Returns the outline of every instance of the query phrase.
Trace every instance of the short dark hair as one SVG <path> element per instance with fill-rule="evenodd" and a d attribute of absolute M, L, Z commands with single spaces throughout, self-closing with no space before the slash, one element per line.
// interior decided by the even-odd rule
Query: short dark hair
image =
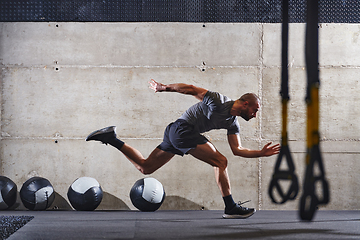
<path fill-rule="evenodd" d="M 243 95 L 237 100 L 239 100 L 243 102 L 247 101 L 250 102 L 260 102 L 260 100 L 258 96 L 254 93 L 247 93 Z"/>

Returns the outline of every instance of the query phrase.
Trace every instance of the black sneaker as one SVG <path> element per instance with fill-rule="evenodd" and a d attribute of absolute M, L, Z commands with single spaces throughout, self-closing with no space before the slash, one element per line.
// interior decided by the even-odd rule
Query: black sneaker
<path fill-rule="evenodd" d="M 223 218 L 228 219 L 244 219 L 249 217 L 253 215 L 256 211 L 255 209 L 251 208 L 242 207 L 241 205 L 245 203 L 246 202 L 242 203 L 240 202 L 237 204 L 230 210 L 225 209 L 225 214 L 224 212 Z"/>
<path fill-rule="evenodd" d="M 116 138 L 116 133 L 115 131 L 116 127 L 114 126 L 110 126 L 93 132 L 87 136 L 86 141 L 90 141 L 92 140 L 96 141 L 100 141 L 105 144 L 107 144 L 108 143 L 110 139 Z"/>

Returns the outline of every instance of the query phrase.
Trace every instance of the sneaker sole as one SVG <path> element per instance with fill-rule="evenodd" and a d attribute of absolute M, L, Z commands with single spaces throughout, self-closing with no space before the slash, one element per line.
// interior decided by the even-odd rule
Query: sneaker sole
<path fill-rule="evenodd" d="M 99 134 L 108 133 L 114 131 L 116 133 L 115 129 L 117 128 L 114 126 L 109 126 L 111 127 L 102 128 L 104 129 L 97 130 L 91 133 L 86 137 L 85 141 L 88 141 L 93 140 L 91 138 Z"/>
<path fill-rule="evenodd" d="M 255 209 L 254 212 L 244 215 L 235 215 L 223 214 L 222 218 L 223 217 L 225 219 L 245 219 L 251 217 L 256 211 Z"/>

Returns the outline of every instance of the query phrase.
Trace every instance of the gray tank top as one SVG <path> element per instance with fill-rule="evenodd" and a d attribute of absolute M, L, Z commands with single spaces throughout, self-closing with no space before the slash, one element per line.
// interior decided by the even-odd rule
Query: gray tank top
<path fill-rule="evenodd" d="M 194 125 L 197 130 L 201 133 L 209 131 L 213 129 L 227 129 L 227 134 L 237 134 L 241 131 L 236 116 L 231 116 L 230 111 L 234 103 L 234 101 L 227 97 L 219 93 L 215 92 L 208 91 L 205 95 L 202 102 L 200 102 L 192 106 L 185 112 L 182 115 L 179 119 L 182 119 L 188 122 L 189 124 Z"/>

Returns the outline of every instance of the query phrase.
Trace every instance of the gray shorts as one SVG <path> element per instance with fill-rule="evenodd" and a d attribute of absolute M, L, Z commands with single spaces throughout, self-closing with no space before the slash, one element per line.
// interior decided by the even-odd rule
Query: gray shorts
<path fill-rule="evenodd" d="M 184 120 L 178 118 L 178 120 L 168 125 L 165 130 L 164 135 L 163 142 L 156 148 L 158 148 L 164 151 L 176 154 L 182 156 L 192 149 L 195 149 L 198 144 L 204 144 L 208 142 L 208 139 L 195 130 L 194 126 L 190 124 Z"/>

